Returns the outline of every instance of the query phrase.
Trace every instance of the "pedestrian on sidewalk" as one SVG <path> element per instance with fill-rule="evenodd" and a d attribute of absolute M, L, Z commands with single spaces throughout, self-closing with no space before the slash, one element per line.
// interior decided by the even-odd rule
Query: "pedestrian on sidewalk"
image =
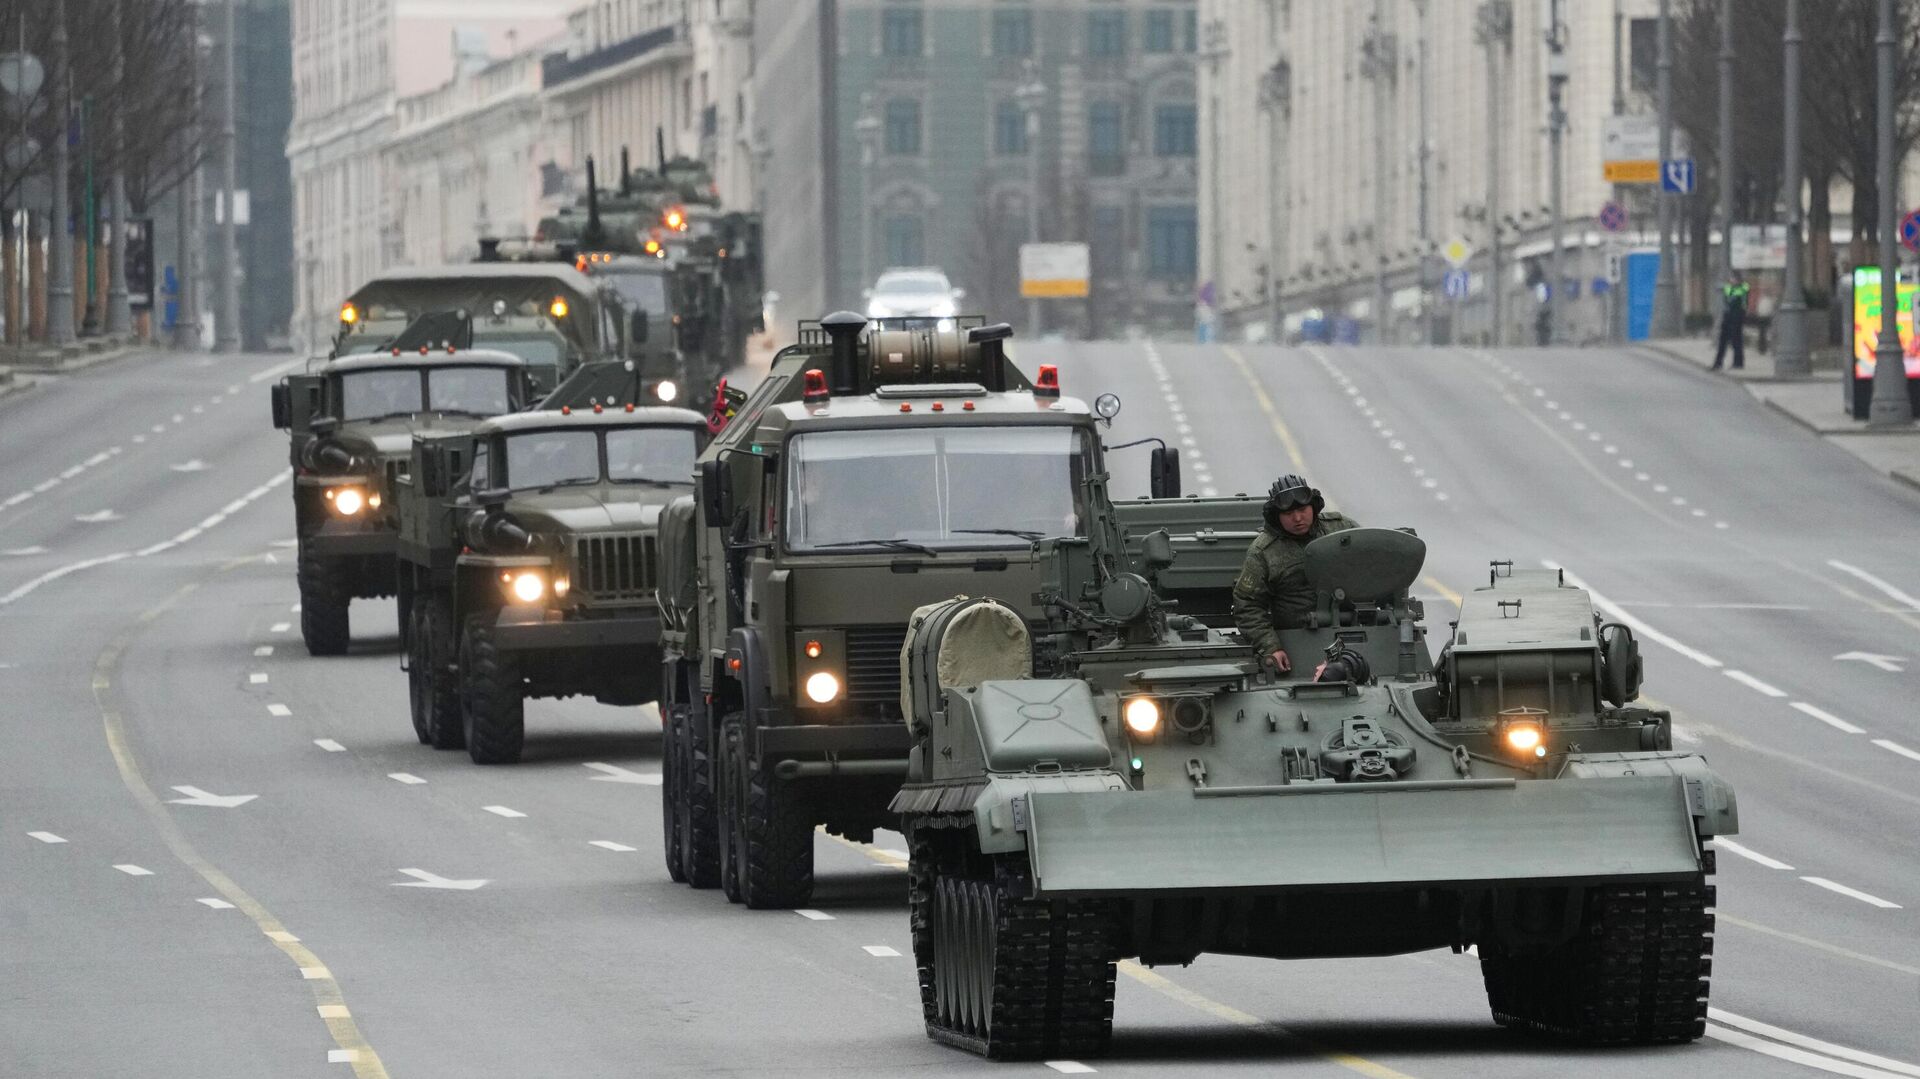
<path fill-rule="evenodd" d="M 1739 370 L 1744 369 L 1744 329 L 1750 292 L 1750 287 L 1738 270 L 1730 273 L 1727 284 L 1723 288 L 1723 303 L 1717 347 L 1711 370 L 1720 370 L 1729 347 L 1733 354 L 1732 369 Z"/>

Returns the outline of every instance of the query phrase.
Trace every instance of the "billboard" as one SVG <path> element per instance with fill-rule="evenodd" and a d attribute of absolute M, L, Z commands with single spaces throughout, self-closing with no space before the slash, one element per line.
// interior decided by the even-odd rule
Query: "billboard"
<path fill-rule="evenodd" d="M 1871 380 L 1876 365 L 1874 353 L 1882 323 L 1883 310 L 1880 267 L 1864 266 L 1853 269 L 1853 337 L 1854 378 Z M 1908 379 L 1920 378 L 1920 360 L 1913 329 L 1914 299 L 1920 288 L 1915 282 L 1902 280 L 1898 285 L 1897 325 Z"/>
<path fill-rule="evenodd" d="M 1021 296 L 1028 298 L 1082 298 L 1089 295 L 1089 249 L 1086 243 L 1023 243 L 1020 248 L 1019 263 L 1021 278 Z"/>

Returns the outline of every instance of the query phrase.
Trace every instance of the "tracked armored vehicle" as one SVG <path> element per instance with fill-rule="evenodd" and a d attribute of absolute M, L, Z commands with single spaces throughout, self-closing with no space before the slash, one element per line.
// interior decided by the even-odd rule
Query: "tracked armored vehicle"
<path fill-rule="evenodd" d="M 1214 499 L 1114 506 L 1084 544 L 1061 543 L 1044 599 L 1052 617 L 1031 645 L 1026 619 L 986 600 L 955 600 L 919 611 L 901 658 L 913 747 L 909 775 L 893 802 L 909 834 L 912 937 L 929 1035 L 995 1058 L 1099 1054 L 1110 1038 L 1115 960 L 1184 965 L 1205 952 L 1283 958 L 1380 956 L 1443 948 L 1476 949 L 1494 1021 L 1592 1044 L 1684 1042 L 1703 1033 L 1713 923 L 1710 838 L 1738 830 L 1733 792 L 1697 754 L 1673 751 L 1668 714 L 1636 704 L 1641 661 L 1630 629 L 1600 620 L 1587 594 L 1551 574 L 1493 573 L 1488 586 L 1470 593 L 1437 663 L 1430 658 L 1420 602 L 1409 594 L 1425 558 L 1423 541 L 1404 531 L 1356 528 L 1309 545 L 1306 568 L 1317 598 L 1306 628 L 1281 631 L 1290 656 L 1326 655 L 1338 681 L 1316 681 L 1312 662 L 1280 676 L 1229 631 L 1228 590 L 1260 519 L 1257 500 Z"/>
<path fill-rule="evenodd" d="M 526 408 L 537 391 L 524 358 L 500 351 L 421 348 L 342 357 L 325 363 L 307 373 L 285 376 L 270 391 L 274 425 L 289 432 L 303 639 L 311 655 L 345 654 L 350 642 L 349 604 L 355 599 L 397 596 L 402 633 L 410 622 L 408 585 L 396 576 L 397 513 L 393 502 L 395 485 L 407 474 L 412 442 L 417 433 L 466 431 L 489 417 Z"/>

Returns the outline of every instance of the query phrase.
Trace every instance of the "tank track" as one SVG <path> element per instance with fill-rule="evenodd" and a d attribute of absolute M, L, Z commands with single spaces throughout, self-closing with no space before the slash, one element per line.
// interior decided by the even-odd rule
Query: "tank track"
<path fill-rule="evenodd" d="M 1095 900 L 1037 901 L 1023 898 L 1030 890 L 1024 859 L 995 859 L 989 876 L 953 872 L 958 866 L 941 864 L 928 827 L 914 828 L 909 876 L 911 928 L 927 1032 L 932 1039 L 997 1060 L 1104 1055 L 1110 1042 L 1116 967 L 1110 906 Z M 984 1014 L 949 1020 L 942 1015 L 940 973 L 935 960 L 936 905 L 944 882 L 949 898 L 993 914 L 993 954 L 971 956 L 971 963 L 990 963 L 990 970 L 962 969 L 945 975 L 965 986 L 984 973 L 991 987 Z"/>
<path fill-rule="evenodd" d="M 1580 929 L 1574 938 L 1543 952 L 1514 955 L 1481 946 L 1481 966 L 1495 1022 L 1587 1044 L 1604 1045 L 1680 1043 L 1701 1038 L 1705 1029 L 1713 936 L 1715 888 L 1703 877 L 1683 883 L 1602 886 L 1588 891 Z"/>

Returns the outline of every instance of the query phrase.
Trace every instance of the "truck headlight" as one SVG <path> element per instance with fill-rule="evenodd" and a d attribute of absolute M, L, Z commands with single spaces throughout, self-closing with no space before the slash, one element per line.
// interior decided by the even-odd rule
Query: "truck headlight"
<path fill-rule="evenodd" d="M 671 403 L 679 397 L 679 388 L 673 380 L 663 380 L 655 386 L 655 395 L 662 403 Z"/>
<path fill-rule="evenodd" d="M 544 598 L 546 591 L 546 582 L 544 576 L 538 571 L 528 570 L 502 576 L 508 578 L 507 584 L 509 593 L 514 600 L 524 603 L 534 603 Z"/>
<path fill-rule="evenodd" d="M 329 488 L 325 494 L 326 499 L 330 502 L 335 512 L 343 516 L 355 516 L 369 503 L 364 491 L 356 487 Z"/>
<path fill-rule="evenodd" d="M 817 704 L 827 704 L 837 699 L 841 690 L 840 680 L 830 672 L 820 671 L 809 676 L 805 682 L 805 691 L 809 699 Z"/>
<path fill-rule="evenodd" d="M 1123 707 L 1123 716 L 1125 724 L 1132 733 L 1141 737 L 1148 737 L 1156 732 L 1161 722 L 1161 711 L 1157 702 L 1149 696 L 1129 699 Z"/>

